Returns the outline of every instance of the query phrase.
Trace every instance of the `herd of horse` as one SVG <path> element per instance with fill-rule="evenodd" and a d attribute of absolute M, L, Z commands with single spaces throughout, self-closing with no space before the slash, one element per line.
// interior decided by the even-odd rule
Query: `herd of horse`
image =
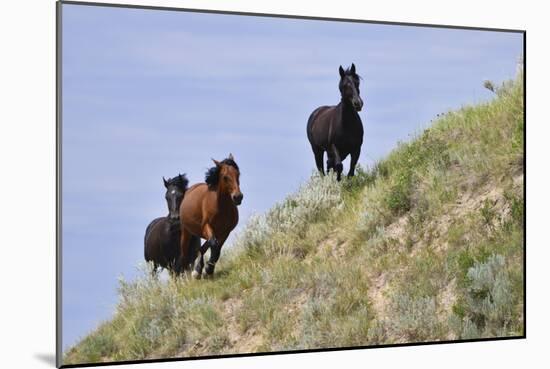
<path fill-rule="evenodd" d="M 238 207 L 244 198 L 240 188 L 240 169 L 231 153 L 227 158 L 221 161 L 212 159 L 215 165 L 206 171 L 205 182 L 188 187 L 189 183 L 185 174 L 163 180 L 166 191 L 165 196 L 168 208 L 168 215 L 154 219 L 146 229 L 144 240 L 144 252 L 145 260 L 153 265 L 152 271 L 155 275 L 159 268 L 165 268 L 175 276 L 191 270 L 193 278 L 200 279 L 204 272 L 207 277 L 212 275 L 220 255 L 222 246 L 238 223 L 239 218 Z M 360 155 L 363 138 L 363 125 L 358 112 L 363 108 L 363 101 L 360 96 L 360 78 L 353 63 L 347 70 L 339 66 L 341 102 L 334 106 L 322 106 L 312 111 L 307 124 L 307 136 L 314 154 L 316 167 L 321 174 L 325 174 L 323 163 L 324 153 L 327 153 L 326 170 L 335 172 L 339 182 L 343 171 L 342 161 L 351 156 L 348 178 L 354 176 L 355 168 Z M 204 254 L 210 249 L 210 255 L 205 267 Z M 201 245 L 201 238 L 206 241 Z"/>

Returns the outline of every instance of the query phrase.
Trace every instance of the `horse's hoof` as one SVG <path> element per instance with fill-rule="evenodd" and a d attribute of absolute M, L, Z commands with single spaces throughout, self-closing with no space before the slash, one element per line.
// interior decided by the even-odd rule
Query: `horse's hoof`
<path fill-rule="evenodd" d="M 205 267 L 205 271 L 206 275 L 212 275 L 214 272 L 214 268 L 215 268 L 214 264 L 212 264 L 208 263 Z"/>
<path fill-rule="evenodd" d="M 193 270 L 192 273 L 192 277 L 195 279 L 200 280 L 201 278 L 201 273 L 200 273 L 195 270 Z"/>

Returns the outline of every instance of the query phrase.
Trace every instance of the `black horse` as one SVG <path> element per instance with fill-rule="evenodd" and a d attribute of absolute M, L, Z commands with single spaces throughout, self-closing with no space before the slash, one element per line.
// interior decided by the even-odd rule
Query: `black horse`
<path fill-rule="evenodd" d="M 340 65 L 339 70 L 340 77 L 339 88 L 341 96 L 341 102 L 335 106 L 322 106 L 314 110 L 308 119 L 307 130 L 307 135 L 313 151 L 317 168 L 324 176 L 323 157 L 325 150 L 327 154 L 327 172 L 334 169 L 337 174 L 337 180 L 340 181 L 343 168 L 342 162 L 347 156 L 351 155 L 350 167 L 348 177 L 354 176 L 355 167 L 359 158 L 363 139 L 363 126 L 358 112 L 362 110 L 363 104 L 359 90 L 360 76 L 356 74 L 355 64 L 351 64 L 351 68 L 344 70 Z"/>
<path fill-rule="evenodd" d="M 153 274 L 156 274 L 158 267 L 166 268 L 171 272 L 176 272 L 175 264 L 180 255 L 180 249 L 179 245 L 181 236 L 179 208 L 183 199 L 188 186 L 188 181 L 185 175 L 179 175 L 169 180 L 163 179 L 164 185 L 166 189 L 165 197 L 167 202 L 169 213 L 167 216 L 154 219 L 146 229 L 144 240 L 144 255 L 146 262 L 153 262 Z M 190 242 L 191 257 L 197 255 L 200 247 L 200 238 L 194 236 Z M 193 257 L 187 262 L 191 264 L 194 259 Z"/>

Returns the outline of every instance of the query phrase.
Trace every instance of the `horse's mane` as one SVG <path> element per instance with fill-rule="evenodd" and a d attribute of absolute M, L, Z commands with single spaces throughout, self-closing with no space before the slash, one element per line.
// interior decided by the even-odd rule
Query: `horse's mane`
<path fill-rule="evenodd" d="M 166 181 L 168 185 L 173 185 L 185 192 L 187 189 L 189 181 L 188 180 L 185 173 L 183 174 L 179 174 L 176 176 L 170 179 L 170 178 Z"/>
<path fill-rule="evenodd" d="M 213 189 L 219 182 L 219 175 L 220 169 L 217 165 L 213 167 L 209 168 L 205 174 L 205 181 L 208 186 L 209 189 Z M 239 167 L 238 166 L 234 160 L 229 158 L 227 158 L 222 161 L 221 160 L 221 164 L 229 165 L 233 167 L 238 171 L 239 171 Z"/>

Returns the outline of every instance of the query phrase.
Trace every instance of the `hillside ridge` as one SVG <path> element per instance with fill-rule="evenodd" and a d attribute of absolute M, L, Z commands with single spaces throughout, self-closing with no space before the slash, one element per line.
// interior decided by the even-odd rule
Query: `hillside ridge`
<path fill-rule="evenodd" d="M 332 174 L 322 178 L 316 173 L 296 192 L 264 214 L 253 217 L 237 237 L 233 248 L 223 251 L 215 277 L 210 280 L 194 281 L 190 277 L 164 281 L 150 277 L 146 271 L 136 281 L 120 283 L 120 300 L 112 319 L 104 323 L 65 353 L 64 364 L 273 351 L 280 351 L 511 336 L 522 336 L 524 332 L 523 302 L 524 218 L 524 139 L 523 78 L 521 72 L 516 79 L 494 88 L 495 97 L 490 101 L 448 112 L 437 118 L 430 127 L 409 142 L 402 143 L 384 159 L 371 168 L 358 168 L 356 177 L 337 182 Z"/>

